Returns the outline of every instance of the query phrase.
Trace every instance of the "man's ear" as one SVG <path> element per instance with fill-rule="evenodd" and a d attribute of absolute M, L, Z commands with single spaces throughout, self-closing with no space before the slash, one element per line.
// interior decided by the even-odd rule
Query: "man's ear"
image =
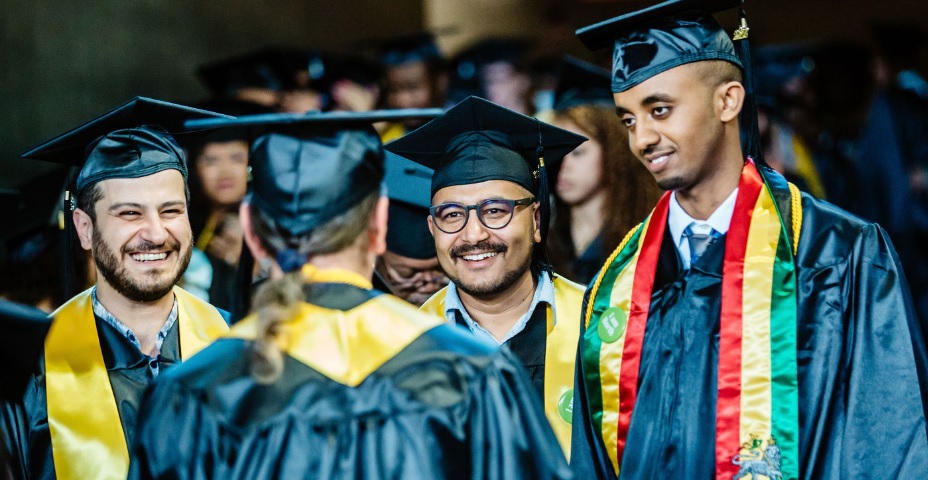
<path fill-rule="evenodd" d="M 93 221 L 87 213 L 81 209 L 75 209 L 72 213 L 72 218 L 82 249 L 90 251 L 92 248 L 92 242 L 94 227 Z"/>
<path fill-rule="evenodd" d="M 383 254 L 386 250 L 386 235 L 387 231 L 389 199 L 385 196 L 381 196 L 378 200 L 373 213 L 371 217 L 368 231 L 369 233 L 369 252 L 378 256 Z"/>
<path fill-rule="evenodd" d="M 739 82 L 731 81 L 719 86 L 716 91 L 720 109 L 720 120 L 725 123 L 737 118 L 743 106 L 745 95 L 745 91 L 743 85 Z"/>
<path fill-rule="evenodd" d="M 541 243 L 541 212 L 540 203 L 535 203 L 534 205 L 533 220 L 533 235 L 534 243 Z"/>
<path fill-rule="evenodd" d="M 243 238 L 247 247 L 251 252 L 253 257 L 257 260 L 270 256 L 267 251 L 262 245 L 256 234 L 254 233 L 250 205 L 246 202 L 240 203 L 239 219 L 243 234 Z"/>

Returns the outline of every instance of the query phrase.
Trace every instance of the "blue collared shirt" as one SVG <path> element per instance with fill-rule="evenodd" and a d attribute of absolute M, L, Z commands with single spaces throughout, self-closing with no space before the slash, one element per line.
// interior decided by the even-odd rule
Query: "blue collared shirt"
<path fill-rule="evenodd" d="M 115 328 L 124 335 L 127 340 L 141 350 L 141 345 L 134 333 L 107 310 L 98 300 L 96 293 L 96 286 L 92 291 L 92 306 L 95 315 Z M 163 326 L 158 333 L 155 342 L 156 347 L 159 352 L 164 341 L 169 331 L 177 321 L 178 315 L 178 306 L 176 297 L 175 297 L 172 309 Z M 145 352 L 141 352 L 149 359 L 148 364 L 154 376 L 157 377 L 160 371 L 160 362 L 158 362 L 157 356 L 151 357 Z"/>
<path fill-rule="evenodd" d="M 471 318 L 461 301 L 454 283 L 448 283 L 444 304 L 446 320 L 450 323 L 455 323 L 456 316 L 455 311 L 459 311 L 467 326 L 475 336 L 491 343 L 501 345 L 523 331 L 536 308 L 543 302 L 548 304 L 553 310 L 555 295 L 554 282 L 549 272 L 542 272 L 539 277 L 532 301 L 529 308 L 519 319 L 501 340 L 497 340 L 495 336 Z M 553 321 L 556 325 L 556 315 Z"/>

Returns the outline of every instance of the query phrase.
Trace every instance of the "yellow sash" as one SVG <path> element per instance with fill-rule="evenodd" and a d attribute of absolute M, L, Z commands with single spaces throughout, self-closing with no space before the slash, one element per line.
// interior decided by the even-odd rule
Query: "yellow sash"
<path fill-rule="evenodd" d="M 428 330 L 444 323 L 443 319 L 423 313 L 396 297 L 384 294 L 347 311 L 326 308 L 303 302 L 299 306 L 299 314 L 281 325 L 276 340 L 278 347 L 292 357 L 336 382 L 352 387 L 356 386 Z M 303 268 L 303 276 L 308 280 L 342 283 L 371 288 L 369 282 L 359 275 L 343 270 L 319 270 L 308 266 Z M 256 338 L 257 316 L 252 314 L 235 325 L 228 336 L 252 340 Z"/>
<path fill-rule="evenodd" d="M 565 454 L 569 460 L 573 401 L 574 371 L 580 328 L 584 287 L 553 274 L 555 293 L 555 311 L 547 310 L 547 326 L 544 385 L 544 406 L 545 414 Z M 419 310 L 445 318 L 444 306 L 447 290 L 446 286 L 434 295 L 421 306 Z"/>
<path fill-rule="evenodd" d="M 123 428 L 101 350 L 92 307 L 91 290 L 87 289 L 73 298 L 52 314 L 54 321 L 45 343 L 45 355 L 47 411 L 56 475 L 58 479 L 125 479 L 128 473 L 129 459 Z M 185 359 L 202 349 L 212 340 L 229 329 L 216 308 L 175 286 L 174 293 L 177 300 L 181 358 Z"/>
<path fill-rule="evenodd" d="M 584 287 L 561 277 L 553 275 L 555 290 L 555 313 L 548 307 L 544 384 L 544 408 L 546 416 L 565 455 L 569 461 L 571 437 L 575 364 L 580 328 Z M 554 320 L 556 314 L 556 326 Z"/>

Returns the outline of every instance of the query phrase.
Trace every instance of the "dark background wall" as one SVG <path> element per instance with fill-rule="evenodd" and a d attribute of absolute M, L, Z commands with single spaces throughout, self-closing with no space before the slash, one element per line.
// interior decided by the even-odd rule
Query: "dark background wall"
<path fill-rule="evenodd" d="M 63 0 L 5 0 L 0 3 L 0 163 L 0 189 L 8 188 L 42 169 L 16 157 L 23 150 L 99 114 L 135 96 L 142 95 L 183 103 L 197 102 L 208 94 L 193 75 L 197 66 L 205 62 L 268 45 L 285 45 L 346 50 L 361 40 L 422 29 L 421 0 L 348 0 L 326 1 L 285 0 L 97 0 L 82 2 Z"/>
<path fill-rule="evenodd" d="M 207 94 L 193 74 L 197 64 L 267 45 L 287 45 L 338 50 L 355 48 L 359 41 L 431 27 L 455 28 L 454 49 L 476 36 L 492 33 L 533 33 L 569 51 L 583 51 L 572 35 L 572 29 L 654 2 L 615 0 L 278 0 L 270 2 L 251 0 L 96 0 L 84 3 L 64 0 L 4 0 L 0 6 L 0 191 L 42 170 L 17 158 L 19 152 L 139 94 L 184 103 L 196 102 Z M 928 0 L 749 0 L 748 6 L 754 42 L 765 43 L 836 39 L 865 42 L 869 23 L 874 20 L 910 20 L 928 27 Z M 734 13 L 719 17 L 725 26 L 734 26 Z"/>

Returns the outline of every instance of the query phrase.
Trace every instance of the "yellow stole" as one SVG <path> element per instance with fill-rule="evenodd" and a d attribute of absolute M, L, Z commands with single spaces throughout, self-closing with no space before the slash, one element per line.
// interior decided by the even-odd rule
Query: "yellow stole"
<path fill-rule="evenodd" d="M 584 287 L 554 274 L 553 277 L 555 292 L 555 307 L 553 312 L 550 306 L 547 310 L 547 326 L 544 385 L 544 406 L 545 414 L 565 455 L 569 461 L 573 402 L 574 371 L 580 327 Z M 444 287 L 419 308 L 424 311 L 444 318 L 445 312 L 444 305 L 448 287 Z"/>
<path fill-rule="evenodd" d="M 45 356 L 47 412 L 56 476 L 60 479 L 125 479 L 128 473 L 129 457 L 121 420 L 100 347 L 92 305 L 91 289 L 74 297 L 52 314 L 54 320 L 45 342 Z M 226 322 L 215 308 L 178 287 L 173 288 L 178 305 L 178 322 L 181 358 L 185 359 L 194 354 L 228 330 Z"/>
<path fill-rule="evenodd" d="M 336 382 L 351 387 L 357 386 L 375 371 L 427 331 L 444 323 L 441 318 L 422 313 L 396 297 L 384 294 L 347 311 L 326 308 L 304 302 L 299 303 L 299 314 L 280 325 L 275 340 L 278 347 L 292 357 Z M 345 270 L 333 269 L 320 270 L 308 264 L 301 269 L 304 279 L 310 283 L 343 283 L 367 289 L 373 288 L 369 281 L 356 273 Z M 235 325 L 228 336 L 252 340 L 257 337 L 258 316 L 253 313 Z"/>

